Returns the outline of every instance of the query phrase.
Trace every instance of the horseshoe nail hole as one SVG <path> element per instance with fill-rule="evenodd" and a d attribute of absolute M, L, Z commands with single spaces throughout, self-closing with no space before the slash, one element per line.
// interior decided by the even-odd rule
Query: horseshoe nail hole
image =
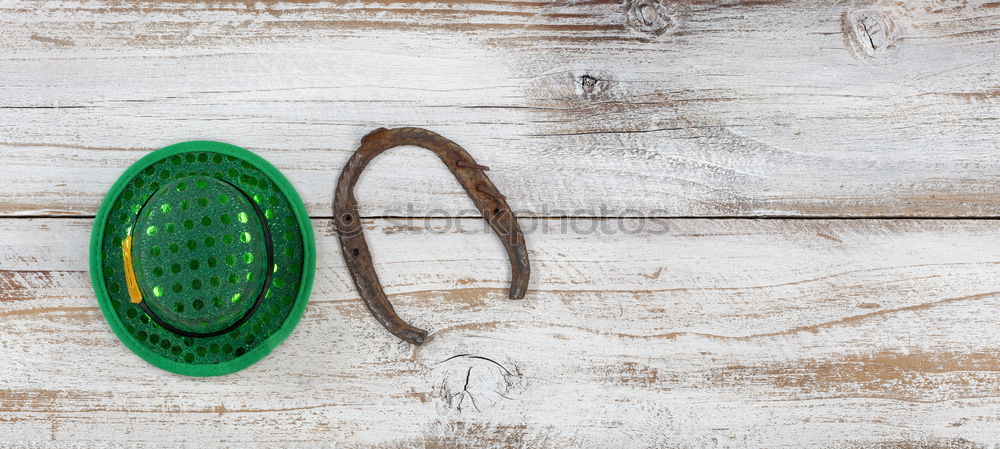
<path fill-rule="evenodd" d="M 349 223 L 353 221 L 353 216 L 350 214 L 344 214 L 342 217 L 342 221 L 346 222 L 344 223 Z"/>
<path fill-rule="evenodd" d="M 353 248 L 351 251 L 354 257 L 355 256 L 359 256 L 360 252 L 358 248 Z"/>

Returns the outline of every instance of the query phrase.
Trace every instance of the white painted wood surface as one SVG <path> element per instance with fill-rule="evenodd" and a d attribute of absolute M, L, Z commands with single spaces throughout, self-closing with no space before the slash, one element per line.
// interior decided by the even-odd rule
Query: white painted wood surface
<path fill-rule="evenodd" d="M 901 221 L 669 220 L 632 236 L 562 233 L 563 220 L 528 220 L 535 276 L 526 299 L 512 302 L 504 297 L 507 272 L 503 249 L 477 220 L 462 220 L 448 232 L 442 219 L 425 228 L 372 222 L 367 233 L 386 287 L 402 316 L 431 330 L 432 339 L 419 348 L 397 340 L 380 328 L 357 298 L 327 220 L 314 220 L 319 252 L 316 288 L 300 326 L 273 354 L 242 372 L 219 378 L 197 379 L 164 373 L 128 352 L 109 330 L 91 296 L 86 258 L 90 219 L 0 220 L 1 281 L 8 298 L 0 303 L 0 430 L 9 440 L 100 447 L 111 441 L 176 445 L 337 442 L 360 447 L 743 447 L 967 447 L 995 442 L 1000 419 L 1000 364 L 996 352 L 998 255 L 993 244 L 1000 227 L 995 221 Z"/>
<path fill-rule="evenodd" d="M 0 156 L 4 161 L 0 213 L 11 215 L 93 214 L 103 193 L 123 169 L 147 151 L 190 138 L 222 140 L 258 151 L 294 179 L 314 216 L 329 216 L 334 176 L 364 133 L 378 126 L 424 126 L 453 139 L 494 170 L 491 176 L 524 216 L 621 216 L 633 211 L 660 216 L 799 215 L 842 216 L 976 216 L 1000 214 L 1000 160 L 996 157 L 1000 131 L 1000 8 L 992 1 L 756 1 L 675 3 L 644 0 L 551 3 L 483 0 L 466 2 L 340 3 L 157 3 L 0 1 Z M 447 172 L 430 154 L 401 151 L 385 156 L 384 166 L 413 168 L 368 172 L 365 215 L 429 215 L 437 208 L 452 216 L 470 205 L 456 184 L 438 185 Z M 646 26 L 634 16 L 659 14 Z"/>
<path fill-rule="evenodd" d="M 895 448 L 1000 447 L 999 250 L 1000 222 L 980 218 L 1000 215 L 1000 4 L 994 1 L 916 0 L 674 2 L 659 0 L 537 2 L 496 0 L 445 2 L 57 2 L 0 0 L 0 447 L 402 447 Z M 100 199 L 125 168 L 153 149 L 190 139 L 222 140 L 257 151 L 284 172 L 304 197 L 317 232 L 319 253 L 316 288 L 300 327 L 272 355 L 246 370 L 223 378 L 193 379 L 162 372 L 137 358 L 115 338 L 98 311 L 87 273 L 87 238 Z M 362 179 L 357 193 L 366 216 L 434 216 L 413 222 L 369 220 L 369 239 L 383 282 L 402 316 L 433 334 L 419 349 L 397 341 L 372 320 L 353 289 L 329 224 L 334 179 L 363 134 L 378 126 L 427 126 L 466 147 L 520 213 L 525 219 L 533 276 L 526 300 L 505 299 L 508 270 L 503 251 L 479 220 L 442 218 L 473 214 L 471 203 L 444 167 L 428 152 L 402 148 L 378 157 Z M 641 232 L 589 232 L 605 225 L 617 230 L 620 216 L 653 217 L 625 222 Z M 787 216 L 799 219 L 724 219 L 750 216 Z"/>

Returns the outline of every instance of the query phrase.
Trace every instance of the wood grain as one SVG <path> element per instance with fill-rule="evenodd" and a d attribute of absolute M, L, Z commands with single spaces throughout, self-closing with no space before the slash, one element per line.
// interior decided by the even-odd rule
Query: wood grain
<path fill-rule="evenodd" d="M 127 166 L 154 148 L 189 139 L 218 139 L 256 150 L 290 177 L 315 217 L 329 217 L 334 179 L 363 134 L 379 126 L 422 126 L 438 132 L 466 147 L 479 162 L 492 166 L 491 178 L 524 216 L 994 216 L 1000 214 L 1000 159 L 996 158 L 1000 131 L 1000 10 L 996 2 L 959 0 L 681 1 L 642 0 L 558 2 L 481 0 L 453 2 L 117 2 L 52 3 L 38 0 L 0 2 L 0 215 L 92 215 L 111 183 Z M 401 149 L 381 158 L 361 182 L 363 213 L 368 216 L 457 215 L 473 207 L 434 156 Z"/>
<path fill-rule="evenodd" d="M 526 299 L 512 302 L 504 297 L 509 268 L 502 248 L 480 220 L 366 221 L 368 238 L 383 283 L 402 317 L 432 332 L 429 341 L 419 348 L 401 342 L 380 328 L 356 296 L 328 220 L 314 220 L 319 255 L 315 290 L 300 326 L 273 354 L 244 371 L 223 378 L 191 379 L 162 372 L 135 357 L 114 337 L 95 305 L 87 271 L 88 219 L 0 219 L 0 440 L 60 447 L 104 447 L 127 443 L 175 447 L 295 445 L 342 442 L 345 447 L 648 447 L 711 448 L 744 447 L 966 448 L 995 446 L 1000 425 L 1000 361 L 996 353 L 996 310 L 1000 305 L 1000 259 L 994 245 L 1000 222 L 984 220 L 583 220 L 524 220 L 534 273 Z"/>
<path fill-rule="evenodd" d="M 1000 367 L 995 312 L 1000 306 L 1000 261 L 994 248 L 1000 222 L 981 218 L 999 216 L 1000 2 L 960 0 L 721 0 L 292 2 L 180 1 L 163 2 L 0 0 L 0 270 L 0 447 L 289 447 L 403 448 L 504 447 L 547 448 L 987 448 L 1000 446 Z M 115 338 L 96 306 L 86 266 L 90 219 L 106 191 L 125 168 L 155 148 L 193 139 L 221 140 L 249 148 L 275 164 L 296 185 L 314 219 L 319 253 L 316 288 L 299 328 L 273 354 L 246 370 L 223 378 L 195 379 L 165 373 L 138 359 Z M 434 220 L 366 219 L 368 239 L 385 289 L 403 318 L 432 332 L 419 348 L 398 341 L 377 325 L 356 295 L 329 223 L 334 181 L 362 135 L 381 127 L 418 126 L 434 130 L 467 148 L 523 218 L 534 273 L 526 300 L 506 300 L 509 269 L 501 246 L 478 219 L 443 218 L 475 215 L 472 203 L 437 158 L 424 151 L 395 150 L 375 160 L 356 189 L 364 216 L 432 216 Z"/>

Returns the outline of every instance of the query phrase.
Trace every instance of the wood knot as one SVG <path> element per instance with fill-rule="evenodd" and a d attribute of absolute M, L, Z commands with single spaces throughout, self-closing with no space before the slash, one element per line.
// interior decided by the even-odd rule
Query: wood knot
<path fill-rule="evenodd" d="M 870 9 L 857 9 L 845 13 L 842 19 L 843 31 L 850 47 L 854 50 L 855 54 L 865 58 L 883 57 L 889 52 L 893 45 L 893 23 L 886 14 Z"/>
<path fill-rule="evenodd" d="M 593 99 L 598 97 L 609 89 L 611 83 L 607 80 L 598 78 L 587 74 L 579 76 L 579 92 L 581 96 L 587 99 Z"/>
<path fill-rule="evenodd" d="M 666 0 L 625 0 L 625 7 L 626 23 L 635 30 L 655 36 L 659 36 L 676 28 L 681 4 L 677 2 L 670 2 Z"/>
<path fill-rule="evenodd" d="M 436 364 L 432 375 L 440 380 L 434 390 L 434 396 L 441 400 L 444 405 L 451 409 L 468 412 L 479 413 L 506 401 L 515 401 L 517 393 L 524 391 L 525 380 L 516 367 L 509 363 L 500 363 L 487 357 L 470 354 L 459 354 Z"/>

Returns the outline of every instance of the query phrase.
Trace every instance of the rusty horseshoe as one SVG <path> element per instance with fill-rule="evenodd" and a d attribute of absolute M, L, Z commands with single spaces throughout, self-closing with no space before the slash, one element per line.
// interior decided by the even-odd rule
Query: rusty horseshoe
<path fill-rule="evenodd" d="M 375 318 L 390 332 L 401 339 L 417 345 L 424 342 L 428 332 L 408 324 L 398 316 L 385 294 L 376 272 L 363 231 L 354 191 L 354 187 L 364 169 L 376 156 L 393 147 L 409 145 L 425 148 L 435 153 L 455 176 L 504 245 L 511 264 L 511 284 L 509 294 L 510 299 L 521 299 L 525 295 L 530 273 L 528 256 L 523 234 L 512 211 L 499 191 L 485 174 L 488 167 L 477 164 L 461 146 L 431 131 L 419 128 L 401 128 L 391 129 L 379 128 L 364 136 L 359 147 L 349 160 L 342 171 L 337 185 L 333 204 L 334 220 L 345 261 L 360 295 Z"/>

